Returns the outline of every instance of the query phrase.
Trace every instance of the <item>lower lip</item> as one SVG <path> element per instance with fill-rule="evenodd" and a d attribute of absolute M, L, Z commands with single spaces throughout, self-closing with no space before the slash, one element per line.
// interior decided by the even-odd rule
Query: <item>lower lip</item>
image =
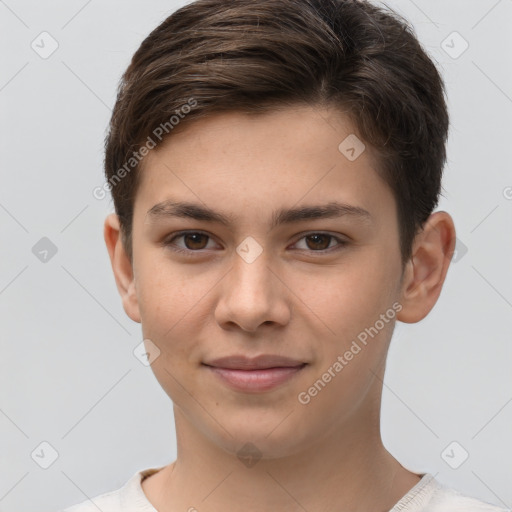
<path fill-rule="evenodd" d="M 298 367 L 284 367 L 254 370 L 239 370 L 214 367 L 206 365 L 206 367 L 222 379 L 227 384 L 235 390 L 247 392 L 261 392 L 270 390 L 286 382 L 302 370 L 306 364 Z"/>

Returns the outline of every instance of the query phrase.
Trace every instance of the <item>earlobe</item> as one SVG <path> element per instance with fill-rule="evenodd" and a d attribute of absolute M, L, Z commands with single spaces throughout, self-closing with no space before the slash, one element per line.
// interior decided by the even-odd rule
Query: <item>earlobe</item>
<path fill-rule="evenodd" d="M 401 303 L 403 307 L 397 316 L 398 320 L 407 323 L 415 323 L 427 316 L 437 301 L 443 285 L 455 247 L 455 228 L 451 216 L 446 212 L 434 212 L 427 220 L 422 231 L 417 234 L 413 246 L 412 256 L 406 266 L 401 292 Z"/>
<path fill-rule="evenodd" d="M 123 302 L 123 307 L 128 316 L 134 321 L 140 323 L 141 321 L 140 314 L 136 292 L 133 268 L 129 258 L 122 243 L 119 219 L 117 215 L 113 213 L 107 216 L 104 225 L 104 238 L 109 255 L 117 287 Z"/>

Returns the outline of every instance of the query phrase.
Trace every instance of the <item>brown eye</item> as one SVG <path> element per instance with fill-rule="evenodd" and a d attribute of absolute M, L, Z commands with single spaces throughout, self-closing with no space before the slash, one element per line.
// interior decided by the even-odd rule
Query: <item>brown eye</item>
<path fill-rule="evenodd" d="M 308 241 L 313 241 L 310 245 L 307 241 L 307 245 L 309 249 L 324 250 L 328 248 L 330 244 L 330 241 L 333 237 L 329 235 L 321 234 L 313 234 L 304 238 Z"/>
<path fill-rule="evenodd" d="M 190 234 L 186 234 L 182 235 L 186 248 L 192 250 L 199 250 L 205 248 L 206 244 L 202 243 L 209 238 L 208 236 L 200 233 L 194 233 Z"/>
<path fill-rule="evenodd" d="M 309 251 L 311 253 L 329 253 L 343 248 L 348 245 L 348 242 L 336 236 L 326 233 L 312 233 L 304 236 L 295 243 L 295 247 L 301 250 Z"/>
<path fill-rule="evenodd" d="M 201 232 L 188 231 L 184 232 L 176 233 L 171 237 L 162 242 L 164 246 L 176 252 L 191 256 L 195 253 L 200 253 L 205 249 L 209 249 L 208 244 L 211 240 L 210 236 Z"/>

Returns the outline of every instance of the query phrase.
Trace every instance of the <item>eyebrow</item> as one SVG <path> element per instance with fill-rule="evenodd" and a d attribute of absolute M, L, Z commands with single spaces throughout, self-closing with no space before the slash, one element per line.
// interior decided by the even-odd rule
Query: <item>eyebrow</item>
<path fill-rule="evenodd" d="M 323 205 L 303 206 L 295 208 L 285 209 L 284 208 L 273 212 L 271 224 L 271 230 L 280 225 L 296 223 L 307 220 L 335 218 L 346 216 L 372 223 L 373 219 L 372 215 L 366 210 L 360 207 L 335 201 Z M 214 210 L 205 206 L 189 202 L 178 202 L 171 200 L 165 200 L 155 205 L 147 211 L 147 216 L 152 220 L 164 218 L 184 218 L 193 219 L 198 221 L 215 222 L 227 226 L 234 224 L 234 217 Z"/>

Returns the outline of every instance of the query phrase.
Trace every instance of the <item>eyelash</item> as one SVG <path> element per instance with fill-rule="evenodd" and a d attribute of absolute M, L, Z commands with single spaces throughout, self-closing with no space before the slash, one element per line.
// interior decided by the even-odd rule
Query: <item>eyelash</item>
<path fill-rule="evenodd" d="M 181 238 L 186 235 L 197 234 L 206 236 L 207 238 L 211 240 L 211 236 L 204 232 L 198 231 L 192 231 L 183 231 L 175 233 L 172 237 L 167 239 L 162 242 L 165 247 L 168 247 L 175 252 L 182 254 L 188 257 L 195 257 L 195 252 L 200 254 L 206 249 L 195 250 L 187 249 L 183 249 L 176 246 L 172 243 L 178 238 Z M 326 233 L 313 231 L 305 234 L 294 243 L 294 245 L 303 239 L 313 235 L 321 235 L 326 236 L 338 242 L 338 245 L 327 249 L 317 250 L 300 249 L 300 251 L 307 251 L 311 253 L 319 253 L 320 255 L 325 254 L 339 250 L 348 245 L 348 242 L 329 233 Z"/>

